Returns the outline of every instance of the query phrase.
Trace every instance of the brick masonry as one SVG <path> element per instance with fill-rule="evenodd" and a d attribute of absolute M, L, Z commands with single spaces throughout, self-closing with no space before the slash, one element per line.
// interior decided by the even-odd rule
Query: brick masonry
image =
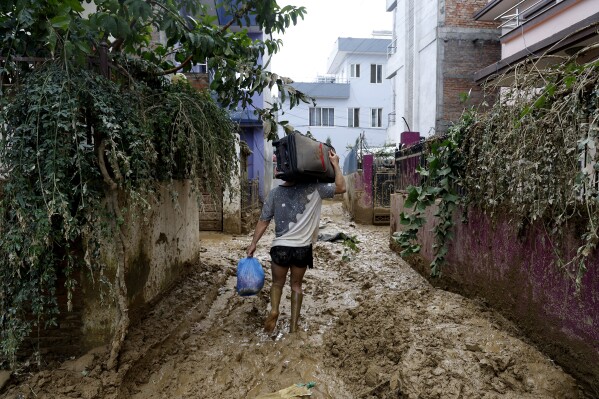
<path fill-rule="evenodd" d="M 474 80 L 474 73 L 479 70 L 500 60 L 501 56 L 501 49 L 499 41 L 499 31 L 494 32 L 499 23 L 477 21 L 472 17 L 487 4 L 487 0 L 473 0 L 465 2 L 458 0 L 446 0 L 444 8 L 444 20 L 440 44 L 443 48 L 441 79 L 442 83 L 442 100 L 438 115 L 437 128 L 437 133 L 444 133 L 452 122 L 459 119 L 466 105 L 480 105 L 484 99 L 483 89 Z M 464 104 L 461 99 L 466 93 L 470 93 L 469 103 Z M 492 97 L 495 93 L 489 93 Z"/>
<path fill-rule="evenodd" d="M 497 23 L 493 22 L 485 22 L 477 21 L 472 17 L 487 5 L 487 0 L 446 0 L 444 8 L 442 10 L 445 14 L 445 26 L 482 29 L 492 29 L 497 27 Z"/>
<path fill-rule="evenodd" d="M 26 356 L 39 352 L 45 362 L 52 360 L 61 360 L 71 356 L 80 354 L 81 350 L 80 346 L 82 337 L 82 319 L 83 303 L 78 284 L 73 296 L 72 301 L 72 310 L 68 311 L 68 300 L 67 291 L 65 287 L 65 277 L 60 277 L 56 284 L 56 291 L 59 313 L 56 317 L 56 325 L 45 328 L 45 320 L 40 320 L 39 332 L 36 326 L 30 336 L 21 349 L 21 355 Z"/>
<path fill-rule="evenodd" d="M 458 120 L 463 110 L 466 105 L 478 105 L 483 102 L 485 94 L 482 88 L 474 80 L 474 73 L 482 68 L 495 62 L 500 58 L 501 51 L 498 41 L 480 40 L 446 39 L 442 44 L 444 48 L 444 60 L 442 74 L 443 91 L 442 96 L 442 110 L 440 117 L 438 131 L 445 131 L 451 122 Z M 465 104 L 461 100 L 462 95 L 470 93 L 469 103 Z M 485 93 L 494 97 L 494 92 Z M 492 99 L 487 101 L 490 104 L 494 103 Z"/>

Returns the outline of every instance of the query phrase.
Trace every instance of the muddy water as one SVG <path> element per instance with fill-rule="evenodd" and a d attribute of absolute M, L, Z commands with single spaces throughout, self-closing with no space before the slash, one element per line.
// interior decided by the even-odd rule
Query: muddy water
<path fill-rule="evenodd" d="M 358 238 L 360 253 L 351 253 L 339 242 L 319 242 L 315 248 L 315 268 L 307 272 L 299 334 L 289 334 L 289 286 L 285 288 L 279 321 L 273 335 L 263 334 L 262 325 L 267 310 L 270 275 L 268 264 L 268 245 L 273 233 L 271 228 L 260 242 L 256 256 L 266 267 L 266 287 L 258 296 L 242 298 L 235 293 L 235 266 L 251 239 L 250 235 L 237 237 L 216 233 L 202 234 L 202 260 L 187 277 L 130 331 L 118 373 L 106 372 L 101 365 L 106 356 L 104 347 L 51 369 L 22 376 L 0 396 L 4 398 L 254 398 L 300 383 L 314 382 L 312 398 L 579 398 L 575 380 L 520 338 L 518 330 L 491 310 L 473 301 L 433 288 L 388 248 L 388 227 L 357 226 L 349 221 L 338 202 L 328 202 L 323 208 L 323 231 L 341 231 Z"/>

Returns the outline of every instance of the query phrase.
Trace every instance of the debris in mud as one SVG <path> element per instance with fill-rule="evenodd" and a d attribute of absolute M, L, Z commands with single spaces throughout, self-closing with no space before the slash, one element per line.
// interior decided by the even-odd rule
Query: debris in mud
<path fill-rule="evenodd" d="M 313 388 L 315 384 L 313 383 L 306 384 L 296 384 L 286 388 L 273 393 L 259 396 L 255 399 L 282 399 L 303 398 L 310 397 L 312 394 L 309 388 Z"/>

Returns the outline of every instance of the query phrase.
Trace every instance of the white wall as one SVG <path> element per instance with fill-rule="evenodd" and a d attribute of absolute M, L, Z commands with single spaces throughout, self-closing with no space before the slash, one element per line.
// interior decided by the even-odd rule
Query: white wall
<path fill-rule="evenodd" d="M 418 56 L 419 66 L 416 71 L 418 86 L 414 93 L 417 104 L 414 115 L 415 126 L 415 131 L 419 131 L 422 136 L 428 136 L 434 134 L 434 129 L 436 125 L 437 103 L 436 105 L 437 95 L 437 73 L 438 69 L 437 62 L 437 41 L 435 40 L 428 45 L 420 50 Z"/>
<path fill-rule="evenodd" d="M 397 51 L 389 60 L 390 69 L 387 76 L 394 76 L 395 92 L 396 124 L 388 131 L 389 139 L 398 144 L 400 132 L 408 130 L 402 118 L 406 118 L 412 131 L 418 131 L 424 136 L 434 133 L 430 128 L 436 125 L 437 104 L 438 52 L 437 30 L 439 14 L 438 7 L 438 0 L 413 0 L 413 23 L 410 23 L 409 6 L 409 0 L 398 0 L 396 8 L 391 11 L 394 15 L 394 37 L 397 41 Z M 413 35 L 409 33 L 410 25 L 414 26 Z M 412 38 L 412 43 L 407 42 Z"/>

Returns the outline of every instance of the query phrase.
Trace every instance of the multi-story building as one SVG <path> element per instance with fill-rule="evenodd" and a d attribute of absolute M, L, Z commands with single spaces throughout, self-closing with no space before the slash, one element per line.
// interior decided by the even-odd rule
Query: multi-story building
<path fill-rule="evenodd" d="M 273 171 L 272 157 L 273 153 L 272 144 L 266 141 L 262 122 L 258 116 L 253 113 L 254 108 L 243 108 L 240 104 L 235 111 L 231 112 L 231 117 L 239 126 L 240 140 L 245 143 L 250 151 L 243 165 L 246 169 L 242 171 L 243 178 L 258 183 L 259 187 L 258 191 L 260 200 L 264 200 L 271 188 Z M 202 0 L 208 11 L 217 17 L 219 26 L 223 26 L 229 24 L 233 17 L 218 0 Z M 251 16 L 247 21 L 248 26 L 239 27 L 234 23 L 228 28 L 233 31 L 244 29 L 252 40 L 265 40 L 266 36 L 256 22 L 255 16 Z M 271 91 L 267 88 L 260 94 L 255 94 L 252 98 L 252 105 L 257 108 L 266 108 L 268 103 L 272 102 Z M 243 186 L 245 182 L 241 182 Z"/>
<path fill-rule="evenodd" d="M 385 144 L 387 140 L 386 130 L 388 125 L 387 115 L 392 111 L 393 92 L 390 83 L 386 78 L 387 47 L 392 40 L 384 38 L 338 38 L 328 61 L 327 75 L 317 78 L 315 82 L 296 82 L 292 86 L 314 98 L 317 105 L 303 103 L 290 109 L 288 104 L 284 104 L 279 120 L 288 122 L 297 130 L 303 133 L 310 132 L 317 140 L 325 142 L 328 138 L 342 159 L 349 152 L 348 147 L 354 146 L 359 136 L 363 133 L 366 143 L 372 146 L 379 146 Z"/>
<path fill-rule="evenodd" d="M 500 59 L 497 21 L 478 21 L 473 18 L 474 14 L 487 4 L 487 0 L 387 0 L 387 10 L 394 15 L 393 40 L 389 47 L 386 77 L 393 82 L 395 96 L 394 107 L 390 119 L 389 137 L 398 144 L 401 132 L 410 130 L 420 132 L 421 136 L 429 136 L 436 133 L 444 133 L 452 122 L 459 118 L 464 108 L 463 98 L 469 94 L 469 104 L 481 103 L 483 90 L 474 81 L 474 72 Z"/>
<path fill-rule="evenodd" d="M 599 24 L 599 1 L 595 0 L 491 0 L 474 15 L 475 20 L 499 24 L 502 33 L 499 38 L 501 45 L 501 59 L 482 68 L 475 75 L 475 79 L 480 83 L 493 79 L 501 85 L 506 85 L 511 82 L 509 70 L 511 66 L 528 59 L 534 59 L 542 66 L 561 61 L 566 57 L 578 54 L 578 62 L 585 62 L 599 58 L 599 48 L 581 51 L 599 42 L 597 31 Z M 504 78 L 499 81 L 498 76 Z"/>

